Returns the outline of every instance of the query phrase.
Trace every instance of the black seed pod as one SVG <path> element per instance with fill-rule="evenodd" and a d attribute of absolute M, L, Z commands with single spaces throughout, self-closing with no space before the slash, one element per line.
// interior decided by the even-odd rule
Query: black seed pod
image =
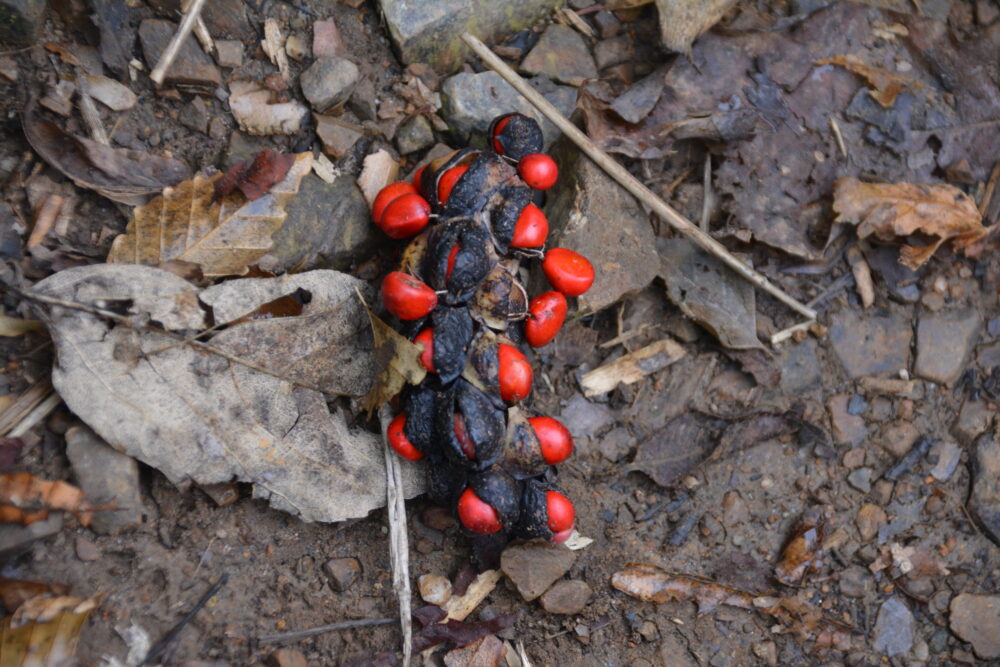
<path fill-rule="evenodd" d="M 502 149 L 503 155 L 519 161 L 525 154 L 542 152 L 544 145 L 544 139 L 541 129 L 535 120 L 518 113 L 498 117 L 491 123 L 488 134 Z M 499 133 L 495 133 L 496 126 L 506 118 L 510 118 Z"/>
<path fill-rule="evenodd" d="M 496 465 L 482 472 L 470 475 L 468 479 L 468 484 L 479 498 L 492 506 L 497 511 L 502 526 L 506 528 L 515 525 L 520 518 L 521 486 L 514 478 Z"/>
<path fill-rule="evenodd" d="M 479 286 L 471 302 L 471 311 L 474 318 L 497 332 L 505 331 L 510 321 L 525 317 L 528 311 L 527 294 L 517 281 L 514 274 L 517 269 L 517 260 L 497 263 Z"/>
<path fill-rule="evenodd" d="M 520 503 L 520 516 L 512 532 L 515 536 L 527 539 L 540 538 L 551 540 L 554 534 L 548 525 L 549 518 L 546 491 L 560 491 L 555 485 L 537 480 L 529 480 L 524 483 Z"/>
<path fill-rule="evenodd" d="M 443 454 L 454 464 L 470 469 L 480 470 L 491 466 L 499 455 L 506 429 L 504 413 L 487 396 L 464 380 L 458 379 L 444 395 L 440 396 L 435 415 L 434 437 L 443 447 Z"/>
<path fill-rule="evenodd" d="M 499 156 L 491 152 L 484 152 L 477 155 L 471 163 L 469 168 L 455 184 L 443 208 L 442 215 L 448 217 L 471 216 L 486 206 L 494 192 L 514 181 L 517 177 L 516 170 Z"/>
<path fill-rule="evenodd" d="M 513 238 L 517 222 L 523 210 L 532 199 L 532 190 L 525 185 L 508 185 L 497 191 L 492 197 L 487 209 L 489 223 L 498 252 L 506 253 Z"/>
<path fill-rule="evenodd" d="M 410 388 L 404 393 L 401 405 L 402 411 L 406 416 L 406 421 L 404 427 L 404 434 L 417 450 L 427 455 L 433 450 L 434 423 L 436 406 L 435 401 L 436 392 L 426 385 L 422 385 Z"/>
<path fill-rule="evenodd" d="M 544 472 L 546 464 L 542 453 L 541 446 L 536 433 L 522 411 L 516 408 L 511 408 L 507 415 L 507 430 L 499 459 L 499 464 L 516 479 L 523 479 L 536 476 Z"/>
<path fill-rule="evenodd" d="M 440 382 L 447 385 L 460 376 L 466 365 L 468 349 L 473 336 L 473 321 L 468 308 L 462 307 L 439 307 L 431 314 L 431 322 L 433 329 L 433 363 Z"/>
<path fill-rule="evenodd" d="M 491 270 L 497 259 L 491 251 L 488 233 L 472 218 L 457 218 L 435 227 L 431 235 L 429 250 L 425 267 L 426 281 L 434 290 L 446 290 L 444 301 L 451 305 L 463 304 L 472 298 L 479 284 Z M 455 246 L 459 247 L 452 261 L 452 251 Z M 448 264 L 452 263 L 452 271 L 448 271 Z"/>
<path fill-rule="evenodd" d="M 474 339 L 470 347 L 469 361 L 474 372 L 478 386 L 497 400 L 500 398 L 499 382 L 499 353 L 497 337 L 488 330 L 482 330 Z"/>

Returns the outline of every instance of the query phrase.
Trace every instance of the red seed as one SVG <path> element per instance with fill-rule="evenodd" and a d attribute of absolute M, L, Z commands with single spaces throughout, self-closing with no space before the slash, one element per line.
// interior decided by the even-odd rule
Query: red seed
<path fill-rule="evenodd" d="M 475 446 L 468 434 L 465 424 L 464 416 L 457 413 L 453 415 L 453 427 L 456 437 L 459 442 L 463 452 L 466 457 L 471 460 L 476 460 L 476 451 Z"/>
<path fill-rule="evenodd" d="M 549 229 L 547 218 L 541 210 L 534 204 L 530 203 L 525 206 L 516 223 L 511 243 L 511 247 L 522 248 L 532 248 L 542 246 L 545 242 Z"/>
<path fill-rule="evenodd" d="M 465 528 L 473 532 L 481 534 L 488 534 L 498 532 L 502 527 L 500 522 L 499 515 L 495 508 L 478 497 L 471 488 L 466 488 L 460 496 L 457 505 L 457 512 L 460 521 Z"/>
<path fill-rule="evenodd" d="M 387 438 L 391 447 L 402 457 L 408 460 L 415 461 L 423 458 L 424 454 L 418 450 L 406 436 L 405 430 L 406 415 L 402 413 L 395 417 L 389 425 L 387 431 Z"/>
<path fill-rule="evenodd" d="M 533 381 L 533 373 L 530 365 L 523 353 L 515 347 L 507 344 L 500 344 L 498 348 L 499 366 L 499 383 L 501 396 L 504 401 L 513 402 L 520 401 L 530 393 Z"/>
<path fill-rule="evenodd" d="M 420 192 L 422 176 L 428 165 L 424 165 L 419 168 L 413 175 L 411 181 L 417 189 Z"/>
<path fill-rule="evenodd" d="M 454 186 L 464 173 L 469 169 L 469 165 L 461 165 L 449 169 L 442 174 L 438 182 L 438 200 L 443 204 L 447 201 Z"/>
<path fill-rule="evenodd" d="M 449 278 L 454 268 L 455 263 L 458 252 L 459 252 L 460 246 L 457 244 L 452 247 L 449 253 L 447 261 L 446 270 L 446 280 Z"/>
<path fill-rule="evenodd" d="M 533 188 L 540 190 L 546 190 L 553 186 L 558 178 L 558 168 L 554 160 L 545 153 L 530 153 L 523 156 L 519 162 L 517 169 L 519 174 L 526 184 Z"/>
<path fill-rule="evenodd" d="M 572 529 L 575 521 L 575 511 L 571 501 L 562 494 L 556 491 L 546 491 L 546 501 L 548 517 L 547 525 L 552 532 L 557 534 Z"/>
<path fill-rule="evenodd" d="M 503 146 L 497 137 L 499 136 L 515 114 L 508 114 L 501 119 L 494 127 L 492 141 L 495 152 L 501 155 L 504 154 Z"/>
<path fill-rule="evenodd" d="M 422 331 L 414 338 L 413 342 L 423 347 L 419 357 L 420 364 L 429 372 L 436 372 L 433 361 L 433 332 L 432 328 L 427 328 Z"/>
<path fill-rule="evenodd" d="M 388 274 L 384 279 L 382 285 L 382 297 L 384 305 L 390 313 L 403 320 L 413 320 L 421 318 L 429 313 L 437 306 L 438 300 L 436 293 L 427 285 L 406 273 L 395 271 Z"/>
<path fill-rule="evenodd" d="M 571 250 L 563 248 L 553 248 L 547 252 L 542 264 L 543 271 L 549 283 L 557 290 L 570 297 L 576 297 L 587 291 L 594 282 L 595 275 L 593 266 L 585 257 Z"/>
<path fill-rule="evenodd" d="M 574 452 L 574 441 L 568 429 L 560 422 L 553 418 L 545 416 L 533 417 L 528 420 L 539 440 L 543 457 L 547 465 L 555 465 L 567 459 Z"/>
<path fill-rule="evenodd" d="M 537 348 L 545 345 L 552 341 L 565 321 L 568 308 L 566 298 L 560 291 L 549 291 L 539 295 L 532 299 L 529 305 L 529 312 L 530 316 L 525 322 L 524 331 L 527 342 L 532 346 Z"/>
<path fill-rule="evenodd" d="M 551 542 L 556 543 L 560 543 L 564 542 L 569 539 L 573 532 L 573 527 L 554 533 L 552 539 L 551 537 Z"/>
<path fill-rule="evenodd" d="M 420 232 L 428 225 L 431 208 L 427 201 L 416 192 L 404 194 L 396 198 L 385 207 L 382 218 L 375 223 L 389 236 L 394 239 L 401 239 L 410 237 Z"/>
<path fill-rule="evenodd" d="M 417 188 L 411 183 L 404 181 L 400 181 L 385 186 L 378 194 L 372 205 L 372 218 L 377 223 L 380 221 L 386 207 L 395 199 L 405 194 L 414 193 L 418 193 Z"/>

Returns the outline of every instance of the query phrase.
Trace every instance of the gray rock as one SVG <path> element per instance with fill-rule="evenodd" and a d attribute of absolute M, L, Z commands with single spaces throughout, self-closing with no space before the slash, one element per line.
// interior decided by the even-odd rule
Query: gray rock
<path fill-rule="evenodd" d="M 221 75 L 213 60 L 201 49 L 193 35 L 187 37 L 179 50 L 176 58 L 166 74 L 165 84 L 195 88 L 203 91 L 214 91 L 221 83 Z M 139 36 L 145 59 L 149 69 L 153 69 L 176 31 L 177 25 L 170 21 L 158 19 L 145 19 L 139 26 Z"/>
<path fill-rule="evenodd" d="M 461 33 L 468 31 L 487 43 L 495 42 L 499 38 L 529 27 L 540 19 L 549 15 L 560 0 L 436 0 L 432 2 L 414 2 L 410 0 L 379 0 L 382 16 L 404 63 L 426 63 L 440 73 L 456 71 L 466 59 L 469 51 L 460 38 Z"/>
<path fill-rule="evenodd" d="M 467 144 L 473 134 L 484 135 L 494 117 L 505 113 L 518 112 L 537 119 L 542 129 L 546 148 L 559 136 L 559 131 L 495 72 L 488 71 L 476 74 L 462 72 L 446 79 L 441 87 L 442 111 L 459 144 Z M 529 81 L 544 97 L 565 115 L 572 115 L 576 100 L 576 90 L 571 87 L 554 85 L 551 81 L 538 78 Z"/>
<path fill-rule="evenodd" d="M 871 489 L 871 483 L 873 472 L 872 468 L 863 467 L 855 470 L 849 474 L 847 480 L 850 485 L 863 493 L 868 493 Z"/>
<path fill-rule="evenodd" d="M 336 57 L 324 57 L 316 59 L 312 65 L 300 75 L 300 83 L 304 95 L 315 110 L 322 112 L 333 109 L 347 101 L 354 89 L 359 77 L 359 71 L 356 65 L 346 58 Z"/>
<path fill-rule="evenodd" d="M 970 397 L 965 400 L 957 418 L 951 428 L 952 435 L 961 443 L 965 445 L 971 444 L 977 437 L 989 429 L 994 419 L 994 411 L 986 400 L 974 400 Z"/>
<path fill-rule="evenodd" d="M 908 607 L 896 597 L 891 597 L 882 604 L 878 614 L 873 633 L 873 648 L 877 651 L 885 654 L 890 657 L 907 653 L 913 644 L 914 618 Z"/>
<path fill-rule="evenodd" d="M 572 28 L 558 24 L 551 24 L 544 32 L 534 47 L 521 62 L 520 68 L 530 75 L 543 75 L 555 80 L 574 86 L 580 86 L 587 80 L 597 78 L 597 68 L 582 36 Z"/>
<path fill-rule="evenodd" d="M 424 115 L 419 114 L 404 122 L 397 131 L 395 138 L 396 145 L 401 155 L 407 155 L 432 146 L 435 142 L 434 133 L 430 123 Z"/>
<path fill-rule="evenodd" d="M 1000 545 L 1000 438 L 990 434 L 985 434 L 978 438 L 973 459 L 973 483 L 969 506 L 970 511 L 993 540 Z"/>
<path fill-rule="evenodd" d="M 29 46 L 34 43 L 44 22 L 44 14 L 47 4 L 45 0 L 0 0 L 0 43 L 19 46 Z"/>
<path fill-rule="evenodd" d="M 626 34 L 599 41 L 594 48 L 594 60 L 598 70 L 602 70 L 608 67 L 631 61 L 635 58 L 635 40 L 631 35 Z M 661 75 L 661 89 L 662 87 L 662 73 Z"/>
<path fill-rule="evenodd" d="M 314 114 L 316 133 L 322 143 L 324 153 L 336 159 L 343 158 L 364 135 L 361 131 L 351 124 L 334 117 Z"/>
<path fill-rule="evenodd" d="M 605 406 L 598 403 L 593 403 L 580 394 L 574 394 L 562 411 L 559 418 L 561 422 L 565 424 L 574 438 L 583 438 L 595 435 L 608 425 L 615 422 L 615 414 Z"/>
<path fill-rule="evenodd" d="M 580 613 L 593 595 L 592 589 L 585 581 L 567 580 L 558 582 L 554 585 L 542 596 L 540 602 L 547 613 L 568 615 Z"/>
<path fill-rule="evenodd" d="M 950 610 L 950 629 L 964 641 L 971 643 L 977 656 L 982 659 L 1000 658 L 1000 635 L 997 631 L 1000 626 L 1000 596 L 960 594 L 951 601 Z"/>
<path fill-rule="evenodd" d="M 331 587 L 338 592 L 346 592 L 361 574 L 361 566 L 358 560 L 354 558 L 346 557 L 348 558 L 337 558 L 329 560 L 323 565 L 323 569 L 330 579 Z"/>
<path fill-rule="evenodd" d="M 868 434 L 865 422 L 862 417 L 850 414 L 848 407 L 850 397 L 845 394 L 838 394 L 830 398 L 827 402 L 827 408 L 830 415 L 832 433 L 835 443 L 842 444 L 857 445 L 864 441 Z"/>
<path fill-rule="evenodd" d="M 63 514 L 59 512 L 54 512 L 46 519 L 34 522 L 26 527 L 12 523 L 0 524 L 0 557 L 7 558 L 12 557 L 24 551 L 35 541 L 59 533 L 63 526 Z"/>
<path fill-rule="evenodd" d="M 539 597 L 569 570 L 576 558 L 576 552 L 569 550 L 565 546 L 538 541 L 507 547 L 501 557 L 501 568 L 506 576 L 512 581 L 526 602 Z"/>
<path fill-rule="evenodd" d="M 244 53 L 244 47 L 242 42 L 238 40 L 216 40 L 216 56 L 217 62 L 221 67 L 232 68 L 240 67 L 243 63 Z"/>
<path fill-rule="evenodd" d="M 274 236 L 274 245 L 269 255 L 276 258 L 279 271 L 283 272 L 300 265 L 302 271 L 319 268 L 343 270 L 366 259 L 380 240 L 379 231 L 371 222 L 367 203 L 352 177 L 346 173 L 329 185 L 311 173 L 303 179 L 298 195 L 286 206 L 287 216 L 284 225 Z"/>
<path fill-rule="evenodd" d="M 78 559 L 84 562 L 90 562 L 98 560 L 101 556 L 101 551 L 93 541 L 82 535 L 78 535 L 75 540 L 75 551 Z"/>
<path fill-rule="evenodd" d="M 203 98 L 199 96 L 195 96 L 190 103 L 181 108 L 178 119 L 182 125 L 200 133 L 207 134 L 209 123 L 209 109 Z"/>
<path fill-rule="evenodd" d="M 850 566 L 839 574 L 839 585 L 841 594 L 850 598 L 862 598 L 872 591 L 873 587 L 873 580 L 870 572 L 865 568 L 861 566 Z"/>
<path fill-rule="evenodd" d="M 820 382 L 819 362 L 817 355 L 817 342 L 812 339 L 808 339 L 799 344 L 787 346 L 780 350 L 781 378 L 780 388 L 786 393 L 795 394 L 814 387 Z"/>
<path fill-rule="evenodd" d="M 893 312 L 884 311 L 878 314 L 860 314 L 854 310 L 846 309 L 834 315 L 829 331 L 829 340 L 847 375 L 852 379 L 865 376 L 893 374 L 908 367 L 912 329 L 907 316 Z"/>
<path fill-rule="evenodd" d="M 934 478 L 940 481 L 945 481 L 949 479 L 956 469 L 960 461 L 962 451 L 955 443 L 944 441 L 938 441 L 931 447 L 930 456 L 936 458 L 937 462 L 932 469 L 930 473 Z"/>
<path fill-rule="evenodd" d="M 951 385 L 959 379 L 967 363 L 983 325 L 982 317 L 972 308 L 955 312 L 927 313 L 920 317 L 917 332 L 917 348 L 914 374 L 940 384 Z"/>
<path fill-rule="evenodd" d="M 138 463 L 132 458 L 115 450 L 86 426 L 74 426 L 66 432 L 66 452 L 72 466 L 75 478 L 90 503 L 96 505 L 113 504 L 121 510 L 95 513 L 91 528 L 99 534 L 111 534 L 141 524 L 143 516 L 142 498 L 139 486 L 139 474 Z"/>

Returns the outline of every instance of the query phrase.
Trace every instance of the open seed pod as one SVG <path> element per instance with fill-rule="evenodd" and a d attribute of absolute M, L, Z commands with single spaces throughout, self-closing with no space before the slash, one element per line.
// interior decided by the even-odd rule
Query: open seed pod
<path fill-rule="evenodd" d="M 520 505 L 520 516 L 512 532 L 515 536 L 525 538 L 540 538 L 552 541 L 563 541 L 572 530 L 575 519 L 572 505 L 566 497 L 554 484 L 537 480 L 524 481 Z"/>
<path fill-rule="evenodd" d="M 525 154 L 542 152 L 544 145 L 544 138 L 540 127 L 533 119 L 518 113 L 513 113 L 495 118 L 491 123 L 487 134 L 492 140 L 493 148 L 496 152 L 518 161 Z"/>
<path fill-rule="evenodd" d="M 510 246 L 518 220 L 526 206 L 531 203 L 533 195 L 531 189 L 521 183 L 520 185 L 506 185 L 493 193 L 484 210 L 498 252 L 506 254 Z"/>
<path fill-rule="evenodd" d="M 521 505 L 522 492 L 520 483 L 498 466 L 494 466 L 488 469 L 468 477 L 468 487 L 472 489 L 479 498 L 493 507 L 499 516 L 500 523 L 504 529 L 508 529 L 517 523 L 521 515 Z"/>
<path fill-rule="evenodd" d="M 543 456 L 540 442 L 535 431 L 522 411 L 515 407 L 509 409 L 507 413 L 507 429 L 498 463 L 516 479 L 525 479 L 539 475 L 544 472 L 546 464 Z"/>
<path fill-rule="evenodd" d="M 499 456 L 506 430 L 505 414 L 489 397 L 464 380 L 459 379 L 440 397 L 435 416 L 434 438 L 441 445 L 443 453 L 452 463 L 473 470 L 481 470 L 493 465 Z"/>
<path fill-rule="evenodd" d="M 515 259 L 498 262 L 480 284 L 470 304 L 471 315 L 476 320 L 497 332 L 504 332 L 511 321 L 523 319 L 528 311 L 527 293 L 516 277 L 519 262 Z"/>
<path fill-rule="evenodd" d="M 434 437 L 436 402 L 438 392 L 425 383 L 419 386 L 410 387 L 404 392 L 401 403 L 402 411 L 406 416 L 404 431 L 407 438 L 417 450 L 426 455 L 431 454 L 434 448 Z"/>
<path fill-rule="evenodd" d="M 456 305 L 466 303 L 475 293 L 480 283 L 488 274 L 499 258 L 493 250 L 488 232 L 472 218 L 456 218 L 433 227 L 424 272 L 429 285 L 436 291 L 447 291 L 443 298 L 445 304 Z"/>
<path fill-rule="evenodd" d="M 465 368 L 468 354 L 468 349 L 473 337 L 473 320 L 467 307 L 446 307 L 438 307 L 431 315 L 433 335 L 433 359 L 434 369 L 441 383 L 448 384 L 460 376 Z"/>
<path fill-rule="evenodd" d="M 495 153 L 487 151 L 480 153 L 468 164 L 468 168 L 451 189 L 447 201 L 443 203 L 442 216 L 448 217 L 471 216 L 485 207 L 490 201 L 493 194 L 504 187 L 518 184 L 519 178 L 516 170 L 506 161 Z"/>

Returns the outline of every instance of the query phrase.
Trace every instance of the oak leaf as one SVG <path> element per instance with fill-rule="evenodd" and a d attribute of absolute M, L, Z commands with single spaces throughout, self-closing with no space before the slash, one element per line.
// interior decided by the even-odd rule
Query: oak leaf
<path fill-rule="evenodd" d="M 274 185 L 266 195 L 252 201 L 242 192 L 234 191 L 216 200 L 216 183 L 223 175 L 204 176 L 200 175 L 165 190 L 148 204 L 136 208 L 124 234 L 116 237 L 108 258 L 109 263 L 157 265 L 174 259 L 200 265 L 204 276 L 244 275 L 250 266 L 273 247 L 272 235 L 283 226 L 286 216 L 285 207 L 297 193 L 302 179 L 311 169 L 312 153 L 306 152 L 295 155 L 293 163 L 282 181 Z"/>

